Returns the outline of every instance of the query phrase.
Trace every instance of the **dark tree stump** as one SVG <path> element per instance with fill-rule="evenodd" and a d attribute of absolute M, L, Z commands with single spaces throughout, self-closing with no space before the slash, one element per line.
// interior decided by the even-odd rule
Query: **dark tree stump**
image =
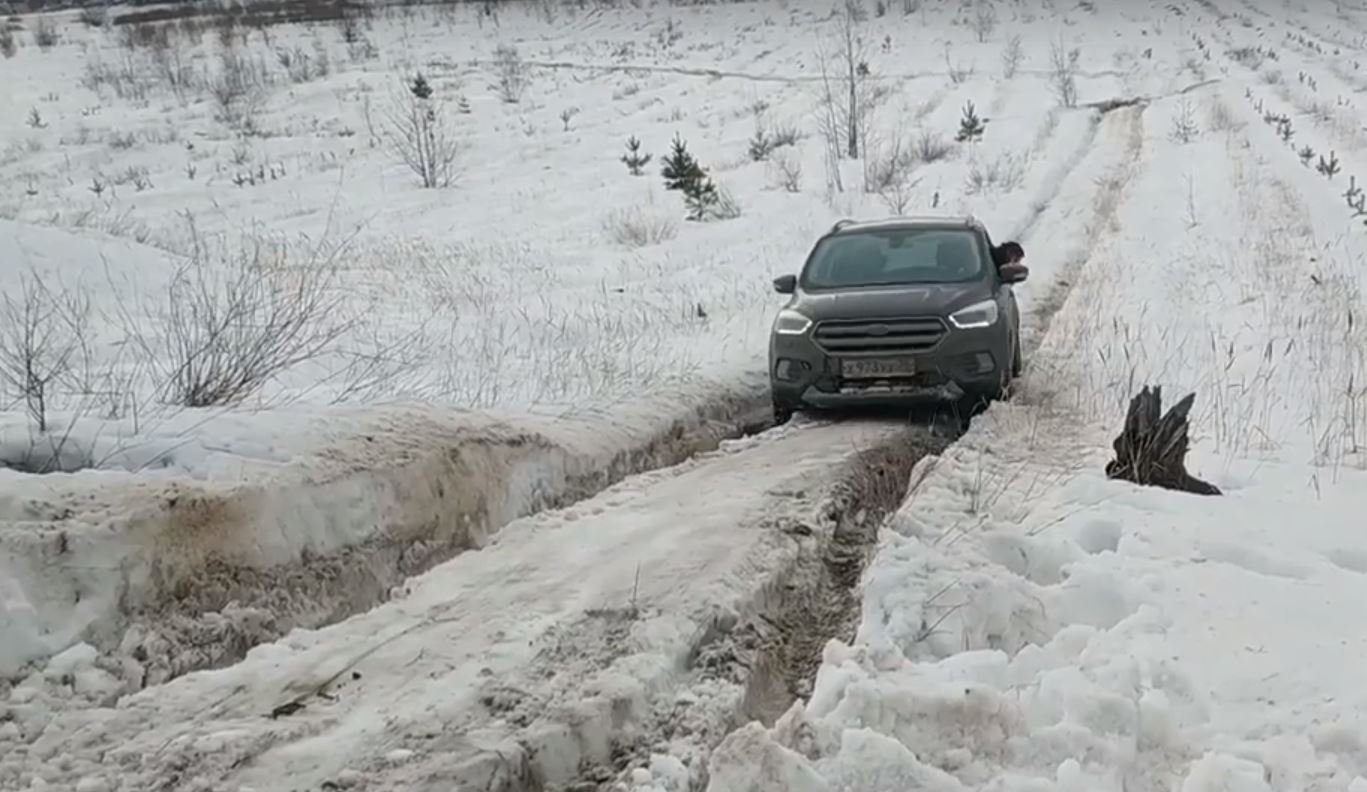
<path fill-rule="evenodd" d="M 1146 387 L 1131 400 L 1123 431 L 1113 442 L 1116 458 L 1107 464 L 1105 471 L 1108 478 L 1124 480 L 1141 485 L 1158 487 L 1202 495 L 1220 495 L 1219 489 L 1190 475 L 1185 468 L 1185 458 L 1189 448 L 1188 415 L 1194 403 L 1195 393 L 1191 393 L 1174 405 L 1166 414 L 1162 414 L 1161 386 Z"/>

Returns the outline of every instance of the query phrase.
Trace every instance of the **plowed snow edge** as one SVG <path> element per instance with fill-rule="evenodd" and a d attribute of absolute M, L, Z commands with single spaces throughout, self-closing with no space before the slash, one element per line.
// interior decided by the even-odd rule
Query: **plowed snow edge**
<path fill-rule="evenodd" d="M 622 406 L 605 415 L 562 419 L 531 417 L 509 419 L 421 410 L 380 411 L 354 420 L 356 430 L 316 454 L 326 465 L 283 470 L 267 478 L 230 484 L 111 475 L 99 479 L 50 477 L 19 506 L 32 519 L 0 525 L 0 579 L 9 579 L 0 596 L 0 679 L 19 677 L 25 668 L 82 641 L 102 652 L 101 666 L 124 681 L 124 691 L 139 689 L 197 669 L 224 666 L 255 646 L 295 629 L 328 625 L 386 600 L 393 586 L 470 548 L 484 545 L 506 522 L 592 496 L 628 476 L 679 463 L 728 439 L 768 425 L 768 396 L 763 377 L 754 376 L 704 397 L 678 398 L 672 408 Z"/>

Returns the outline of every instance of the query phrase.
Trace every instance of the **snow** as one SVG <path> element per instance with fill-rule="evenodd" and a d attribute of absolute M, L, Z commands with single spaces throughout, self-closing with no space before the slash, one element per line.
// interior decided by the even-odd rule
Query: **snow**
<path fill-rule="evenodd" d="M 216 118 L 210 100 L 155 89 L 142 101 L 81 79 L 130 57 L 145 76 L 157 73 L 146 52 L 127 53 L 113 34 L 70 23 L 49 52 L 28 45 L 2 64 L 13 106 L 39 108 L 39 127 L 20 112 L 0 119 L 8 148 L 0 172 L 25 191 L 0 213 L 0 252 L 19 266 L 0 269 L 6 296 L 39 279 L 57 295 L 80 295 L 91 303 L 76 369 L 46 395 L 46 433 L 7 379 L 0 406 L 0 459 L 17 470 L 0 469 L 0 558 L 5 674 L 82 640 L 124 652 L 163 645 L 160 629 L 123 636 L 139 608 L 175 633 L 208 631 L 211 650 L 177 637 L 157 652 L 151 679 L 232 658 L 218 653 L 229 637 L 251 643 L 361 607 L 394 582 L 345 554 L 377 540 L 474 540 L 564 491 L 566 479 L 619 477 L 668 459 L 639 450 L 682 424 L 693 435 L 763 400 L 765 335 L 777 297 L 768 282 L 799 263 L 815 235 L 838 217 L 888 214 L 882 196 L 863 193 L 860 163 L 841 163 L 844 192 L 830 192 L 819 141 L 810 127 L 816 45 L 830 32 L 825 13 L 811 9 L 744 4 L 714 8 L 589 11 L 568 25 L 540 18 L 533 8 L 509 8 L 492 27 L 464 6 L 378 15 L 364 30 L 382 56 L 351 59 L 332 28 L 286 26 L 237 46 L 272 63 L 278 46 L 330 49 L 331 73 L 302 83 L 278 79 L 258 113 L 259 135 L 242 136 Z M 910 144 L 922 127 L 950 139 L 964 102 L 977 100 L 992 132 L 969 150 L 920 166 L 906 211 L 976 212 L 1003 238 L 1026 232 L 1043 207 L 1087 185 L 1097 113 L 1055 111 L 1029 62 L 1014 85 L 977 71 L 959 86 L 943 82 L 908 31 L 870 47 L 870 64 L 891 89 L 878 147 Z M 210 289 L 261 249 L 274 267 L 335 262 L 336 347 L 281 372 L 240 403 L 189 410 L 167 403 L 169 284 L 188 267 Z M 400 77 L 421 68 L 450 108 L 464 94 L 474 112 L 455 115 L 470 155 L 455 188 L 422 191 L 383 143 L 370 146 L 365 115 L 380 116 Z M 659 158 L 677 132 L 742 204 L 744 217 L 726 222 L 685 223 L 678 197 L 661 189 L 653 167 L 634 179 L 617 160 L 626 128 Z M 790 149 L 805 173 L 798 193 L 776 188 L 772 164 L 751 162 L 746 152 L 760 103 L 768 123 L 796 125 L 805 137 Z M 520 104 L 501 103 L 489 83 L 488 60 L 499 43 L 515 43 L 537 68 Z M 514 442 L 524 432 L 548 440 L 546 452 L 484 462 L 476 476 L 441 467 L 441 454 L 455 447 L 482 460 L 486 430 Z M 624 211 L 673 222 L 677 236 L 643 248 L 624 248 L 603 225 L 608 215 Z M 1164 90 L 1170 76 L 1135 67 L 1123 80 L 1101 75 L 1085 92 Z M 159 612 L 179 580 L 208 589 L 181 601 L 188 625 Z M 467 506 L 447 500 L 493 490 L 475 529 L 455 525 Z M 220 69 L 220 45 L 210 36 L 184 53 L 198 68 Z M 268 185 L 235 185 L 233 176 L 258 163 L 284 173 Z M 329 592 L 310 590 L 306 557 L 331 562 Z M 971 174 L 995 168 L 1015 181 L 965 190 Z M 91 187 L 143 167 L 152 186 Z M 964 42 L 964 52 L 986 64 L 995 47 Z M 448 48 L 450 34 L 472 43 L 458 58 Z M 735 31 L 734 40 L 713 41 L 718 24 Z M 565 104 L 581 110 L 564 130 Z M 1042 255 L 1038 278 L 1053 277 Z M 204 574 L 224 562 L 231 574 Z"/>
<path fill-rule="evenodd" d="M 295 630 L 279 642 L 258 646 L 229 668 L 192 673 L 124 698 L 112 709 L 63 706 L 71 692 L 41 680 L 97 660 L 89 647 L 68 651 L 16 687 L 8 705 L 24 743 L 0 755 L 0 779 L 27 784 L 34 775 L 53 783 L 98 776 L 111 790 L 141 789 L 183 776 L 206 788 L 284 788 L 351 782 L 405 789 L 430 776 L 471 784 L 528 764 L 547 782 L 564 783 L 594 764 L 608 764 L 614 749 L 655 717 L 673 723 L 680 736 L 707 724 L 719 729 L 741 694 L 736 685 L 690 671 L 688 656 L 731 615 L 730 624 L 794 582 L 794 566 L 801 557 L 819 558 L 817 538 L 832 532 L 827 495 L 862 447 L 908 442 L 898 421 L 799 425 L 734 442 L 682 465 L 636 477 L 572 507 L 514 521 L 482 552 L 464 554 L 404 583 L 401 595 L 363 614 L 319 630 Z M 651 778 L 678 780 L 690 774 L 678 760 L 663 756 L 651 763 Z M 797 522 L 810 526 L 806 538 L 763 526 Z"/>
<path fill-rule="evenodd" d="M 838 217 L 888 214 L 883 197 L 862 192 L 860 163 L 844 162 L 836 192 L 811 120 L 819 44 L 832 26 L 825 7 L 775 3 L 546 11 L 507 7 L 493 23 L 470 9 L 383 14 L 364 29 L 381 56 L 351 58 L 334 29 L 273 28 L 271 43 L 330 52 L 331 75 L 273 87 L 258 115 L 260 135 L 237 136 L 201 97 L 127 100 L 80 85 L 82 71 L 124 58 L 112 35 L 71 25 L 51 52 L 28 46 L 3 63 L 8 107 L 39 108 L 45 127 L 5 114 L 0 175 L 19 188 L 0 202 L 1 289 L 12 295 L 28 271 L 66 288 L 85 283 L 93 307 L 87 389 L 63 386 L 51 408 L 59 432 L 40 434 L 13 390 L 0 394 L 0 461 L 31 464 L 60 438 L 59 474 L 0 473 L 0 782 L 8 788 L 143 789 L 183 778 L 187 788 L 410 787 L 430 780 L 567 781 L 633 740 L 621 784 L 640 792 L 779 790 L 1367 791 L 1367 705 L 1358 670 L 1367 642 L 1352 605 L 1367 597 L 1364 446 L 1363 225 L 1344 193 L 1367 161 L 1356 109 L 1366 14 L 1347 6 L 1257 2 L 995 4 L 1004 26 L 977 44 L 960 8 L 927 0 L 914 15 L 874 16 L 868 66 L 892 91 L 873 123 L 876 151 L 927 129 L 951 136 L 967 100 L 989 121 L 984 140 L 917 168 L 908 211 L 971 212 L 1026 247 L 1032 277 L 1020 290 L 1030 365 L 1013 401 L 993 407 L 946 453 L 921 461 L 864 577 L 858 632 L 826 644 L 812 691 L 774 722 L 742 724 L 705 755 L 743 709 L 741 687 L 684 668 L 698 643 L 792 581 L 802 546 L 773 526 L 807 518 L 855 448 L 888 443 L 892 429 L 875 422 L 801 423 L 626 482 L 563 510 L 525 516 L 667 460 L 678 445 L 635 456 L 681 421 L 696 433 L 763 399 L 762 353 L 775 298 L 768 279 L 794 269 L 815 235 Z M 300 262 L 322 241 L 339 244 L 337 345 L 273 377 L 241 404 L 189 410 L 164 403 L 160 300 L 193 245 L 193 227 L 219 267 L 264 237 Z M 190 623 L 159 618 L 177 580 L 208 580 L 211 560 L 317 581 L 308 559 L 335 560 L 377 538 L 420 542 L 467 533 L 477 546 L 411 579 L 344 570 L 327 590 L 244 604 L 233 595 L 275 590 L 277 578 L 206 594 Z M 1194 391 L 1192 471 L 1224 492 L 1207 498 L 1108 481 L 1102 472 L 1128 400 L 1142 384 L 1162 384 L 1167 403 Z M 424 191 L 367 128 L 408 74 L 421 67 L 456 120 L 468 152 L 456 187 Z M 742 218 L 692 224 L 653 173 L 633 179 L 616 160 L 628 134 L 658 157 L 677 131 L 741 204 Z M 745 154 L 760 101 L 767 119 L 798 125 L 803 186 L 792 194 Z M 534 71 L 526 98 L 503 104 L 488 83 L 495 47 L 515 42 Z M 1049 81 L 1049 46 L 1079 47 L 1079 108 L 1059 109 Z M 677 226 L 673 239 L 627 249 L 604 226 L 615 211 Z M 1015 77 L 1000 76 L 1003 41 L 1019 33 L 1027 57 Z M 188 532 L 167 498 L 221 507 Z M 1341 163 L 1332 180 L 1298 160 L 1302 146 Z M 484 447 L 473 471 L 442 468 L 446 453 Z M 141 166 L 152 186 L 90 190 Z M 485 498 L 477 530 L 455 518 L 465 497 Z M 1292 115 L 1296 134 L 1287 144 L 1263 113 Z M 191 55 L 205 67 L 218 63 L 212 34 Z M 1254 45 L 1276 50 L 1257 64 L 1239 52 Z M 233 183 L 259 165 L 266 184 Z M 256 37 L 243 50 L 274 57 Z"/>
<path fill-rule="evenodd" d="M 1211 40 L 1212 60 L 1201 69 L 1229 76 L 1185 97 L 1156 100 L 1143 112 L 1143 143 L 1123 177 L 1113 218 L 1093 224 L 1089 255 L 1048 320 L 1016 400 L 991 408 L 959 443 L 915 473 L 913 491 L 890 527 L 865 580 L 862 622 L 854 642 L 828 644 L 814 692 L 769 729 L 754 723 L 729 737 L 712 757 L 712 789 L 876 790 L 1349 790 L 1367 785 L 1367 726 L 1358 670 L 1367 640 L 1351 604 L 1367 596 L 1361 519 L 1364 502 L 1361 302 L 1364 231 L 1343 200 L 1344 175 L 1331 182 L 1300 163 L 1245 98 L 1269 93 L 1225 51 L 1259 41 L 1251 32 L 1197 7 L 1186 7 L 1185 31 Z M 1102 471 L 1129 396 L 1147 383 L 1163 385 L 1168 404 L 1191 390 L 1197 394 L 1190 468 L 1225 491 L 1209 499 L 1106 480 Z M 1279 54 L 1281 25 L 1315 26 L 1316 16 L 1262 4 Z M 1300 139 L 1336 149 L 1350 175 L 1349 147 L 1331 125 L 1313 125 Z M 1287 51 L 1281 69 L 1312 69 L 1324 91 L 1326 62 Z M 1184 112 L 1197 118 L 1202 133 L 1184 145 L 1170 135 Z"/>

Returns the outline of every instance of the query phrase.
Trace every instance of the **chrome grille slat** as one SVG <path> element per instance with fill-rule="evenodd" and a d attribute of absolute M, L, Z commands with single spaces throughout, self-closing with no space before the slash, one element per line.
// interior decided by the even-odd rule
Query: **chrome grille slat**
<path fill-rule="evenodd" d="M 883 320 L 825 320 L 818 323 L 812 332 L 815 343 L 829 353 L 850 355 L 869 354 L 893 355 L 922 353 L 934 348 L 948 331 L 945 325 L 939 317 L 896 317 Z"/>

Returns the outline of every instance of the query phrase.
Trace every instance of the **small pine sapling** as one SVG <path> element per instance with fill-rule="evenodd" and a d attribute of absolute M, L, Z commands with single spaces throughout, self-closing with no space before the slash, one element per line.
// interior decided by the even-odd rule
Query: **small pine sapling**
<path fill-rule="evenodd" d="M 985 121 L 978 116 L 973 102 L 969 101 L 964 107 L 959 130 L 956 136 L 956 141 L 962 143 L 980 141 L 985 131 Z"/>
<path fill-rule="evenodd" d="M 1308 168 L 1317 153 L 1308 145 L 1305 145 L 1298 151 L 1297 155 L 1302 165 Z"/>
<path fill-rule="evenodd" d="M 652 160 L 652 154 L 641 152 L 641 142 L 633 135 L 626 143 L 627 151 L 620 159 L 628 168 L 632 176 L 640 176 L 644 174 L 644 168 Z"/>
<path fill-rule="evenodd" d="M 1355 177 L 1350 176 L 1350 183 L 1348 188 L 1344 194 L 1347 204 L 1353 211 L 1355 217 L 1360 217 L 1367 214 L 1367 197 L 1359 187 L 1355 184 Z"/>
<path fill-rule="evenodd" d="M 1282 141 L 1290 145 L 1294 137 L 1294 132 L 1292 124 L 1289 119 L 1285 119 L 1279 123 L 1277 132 Z"/>
<path fill-rule="evenodd" d="M 418 72 L 410 85 L 410 91 L 415 98 L 422 100 L 430 99 L 433 94 L 433 90 L 428 82 L 422 74 Z"/>
<path fill-rule="evenodd" d="M 1326 161 L 1322 155 L 1319 158 L 1316 168 L 1319 173 L 1327 178 L 1332 180 L 1335 175 L 1340 171 L 1340 165 L 1335 152 L 1331 151 L 1330 158 Z"/>
<path fill-rule="evenodd" d="M 768 134 L 761 124 L 757 124 L 755 133 L 749 141 L 749 156 L 753 161 L 758 162 L 766 160 L 770 155 L 775 147 L 775 142 Z"/>
<path fill-rule="evenodd" d="M 661 171 L 667 190 L 682 190 L 686 192 L 690 185 L 700 182 L 705 177 L 705 173 L 699 163 L 687 149 L 686 144 L 677 133 L 673 139 L 669 156 L 664 160 Z"/>
<path fill-rule="evenodd" d="M 685 205 L 688 211 L 687 219 L 696 222 L 704 220 L 710 211 L 720 203 L 720 197 L 717 187 L 710 177 L 702 176 L 697 179 L 687 183 L 681 188 L 685 198 Z"/>

